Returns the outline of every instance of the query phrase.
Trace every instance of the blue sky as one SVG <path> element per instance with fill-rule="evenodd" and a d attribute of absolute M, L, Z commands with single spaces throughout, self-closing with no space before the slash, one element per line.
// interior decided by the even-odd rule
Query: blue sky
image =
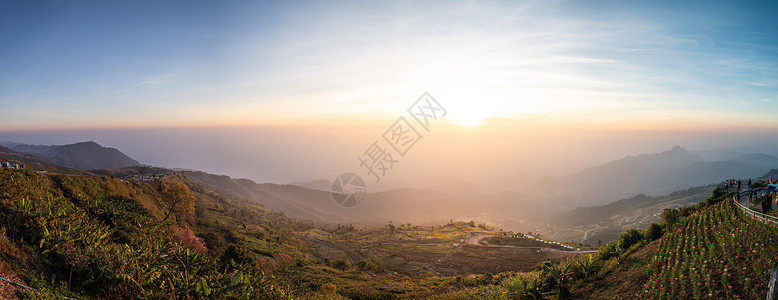
<path fill-rule="evenodd" d="M 0 123 L 4 130 L 25 129 L 160 126 L 244 125 L 289 120 L 395 117 L 426 90 L 448 107 L 452 121 L 472 126 L 487 118 L 521 118 L 532 116 L 553 122 L 616 123 L 685 123 L 778 127 L 778 32 L 777 5 L 766 2 L 705 1 L 684 3 L 673 1 L 455 1 L 389 1 L 383 2 L 321 1 L 0 1 L 0 104 L 6 112 Z"/>

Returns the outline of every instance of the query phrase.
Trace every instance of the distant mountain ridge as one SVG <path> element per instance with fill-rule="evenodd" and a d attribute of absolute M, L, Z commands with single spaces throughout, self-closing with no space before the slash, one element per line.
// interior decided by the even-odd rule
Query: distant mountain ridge
<path fill-rule="evenodd" d="M 46 160 L 35 155 L 32 155 L 15 151 L 6 147 L 0 146 L 0 161 L 14 164 L 18 163 L 24 165 L 24 168 L 31 171 L 47 172 L 63 174 L 84 175 L 88 175 L 91 173 L 78 169 L 65 167 L 51 163 Z"/>
<path fill-rule="evenodd" d="M 778 167 L 778 158 L 762 153 L 744 155 L 724 161 L 703 161 L 700 156 L 691 153 L 681 146 L 676 146 L 669 150 L 658 153 L 629 156 L 600 166 L 587 169 L 574 174 L 558 178 L 546 178 L 537 183 L 540 189 L 553 191 L 558 196 L 565 197 L 582 205 L 600 205 L 639 194 L 660 195 L 692 187 L 716 183 L 729 178 L 746 178 L 760 176 L 771 169 Z"/>
<path fill-rule="evenodd" d="M 33 145 L 11 142 L 5 142 L 0 144 L 9 149 L 18 152 L 36 156 L 50 163 L 66 167 L 70 167 L 82 170 L 90 170 L 120 168 L 140 165 L 139 162 L 129 157 L 117 149 L 104 147 L 91 141 L 65 145 Z"/>
<path fill-rule="evenodd" d="M 364 201 L 355 207 L 347 208 L 339 206 L 332 200 L 330 192 L 296 185 L 284 185 L 269 183 L 259 183 L 246 179 L 234 179 L 228 176 L 211 174 L 199 171 L 186 171 L 181 173 L 190 181 L 237 198 L 258 202 L 275 211 L 281 212 L 290 217 L 306 220 L 345 223 L 356 223 L 378 225 L 393 221 L 401 224 L 409 222 L 416 224 L 437 224 L 454 220 L 477 220 L 497 226 L 520 226 L 516 224 L 508 225 L 509 220 L 518 220 L 534 218 L 545 219 L 549 210 L 546 203 L 529 200 L 526 196 L 514 192 L 492 193 L 481 193 L 474 195 L 459 195 L 458 191 L 450 193 L 432 190 L 407 188 L 384 191 L 367 194 Z M 312 181 L 321 185 L 324 181 Z"/>

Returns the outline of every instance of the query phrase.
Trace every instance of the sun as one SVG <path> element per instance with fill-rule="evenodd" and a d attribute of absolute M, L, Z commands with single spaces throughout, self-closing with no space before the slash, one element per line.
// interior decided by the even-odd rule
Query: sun
<path fill-rule="evenodd" d="M 452 122 L 456 124 L 461 126 L 470 128 L 479 126 L 480 125 L 484 122 L 486 118 L 481 116 L 473 115 L 466 115 L 468 116 L 464 116 L 453 118 L 451 118 Z"/>
<path fill-rule="evenodd" d="M 483 124 L 485 120 L 494 117 L 493 114 L 487 112 L 483 110 L 475 109 L 473 106 L 468 109 L 458 109 L 450 112 L 446 117 L 453 123 L 461 126 L 470 128 L 479 126 Z"/>

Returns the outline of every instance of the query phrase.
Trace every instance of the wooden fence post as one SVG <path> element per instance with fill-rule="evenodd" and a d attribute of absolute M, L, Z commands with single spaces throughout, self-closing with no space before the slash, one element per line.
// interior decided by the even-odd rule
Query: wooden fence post
<path fill-rule="evenodd" d="M 766 300 L 778 300 L 778 289 L 777 285 L 778 277 L 778 268 L 775 268 L 770 271 L 769 291 L 768 291 Z"/>

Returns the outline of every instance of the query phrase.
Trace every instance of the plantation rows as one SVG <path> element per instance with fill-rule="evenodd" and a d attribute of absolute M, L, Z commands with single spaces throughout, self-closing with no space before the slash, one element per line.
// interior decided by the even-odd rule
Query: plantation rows
<path fill-rule="evenodd" d="M 765 298 L 769 279 L 769 270 L 778 266 L 778 248 L 773 246 L 778 238 L 778 229 L 745 216 L 727 200 L 716 205 L 697 211 L 674 226 L 659 242 L 658 253 L 654 255 L 646 270 L 651 276 L 642 288 L 641 299 L 709 299 L 713 298 L 744 299 Z"/>

